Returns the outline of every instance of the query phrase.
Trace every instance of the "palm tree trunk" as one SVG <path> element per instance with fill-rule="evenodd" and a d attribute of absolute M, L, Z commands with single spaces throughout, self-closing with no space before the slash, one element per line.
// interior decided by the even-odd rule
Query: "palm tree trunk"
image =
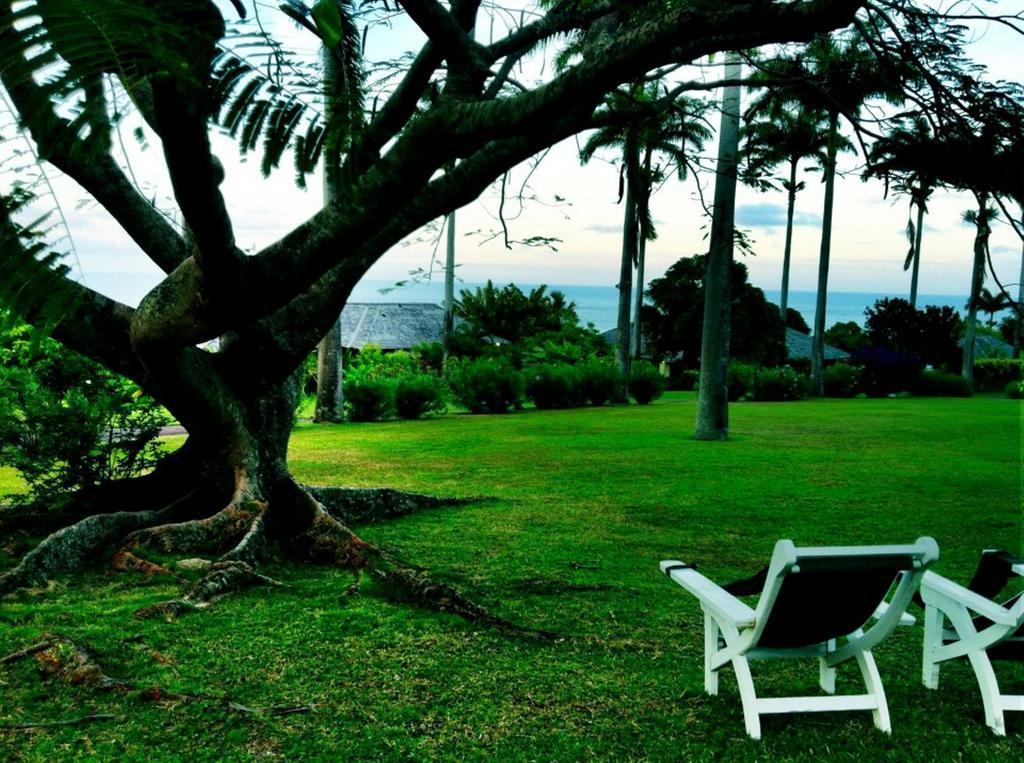
<path fill-rule="evenodd" d="M 1018 284 L 1018 290 L 1017 303 L 1014 308 L 1014 312 L 1016 320 L 1014 325 L 1013 340 L 1013 359 L 1019 359 L 1021 355 L 1022 333 L 1022 323 L 1024 323 L 1024 248 L 1022 248 L 1021 269 Z M 1024 214 L 1022 214 L 1021 223 L 1024 227 Z"/>
<path fill-rule="evenodd" d="M 649 145 L 645 151 L 641 180 L 642 186 L 639 190 L 640 197 L 638 201 L 638 224 L 639 236 L 637 246 L 635 292 L 631 341 L 632 357 L 637 358 L 641 357 L 642 341 L 641 311 L 643 304 L 643 297 L 646 243 L 650 235 L 649 216 L 649 207 L 651 191 L 651 166 L 653 150 Z"/>
<path fill-rule="evenodd" d="M 637 180 L 635 169 L 638 162 L 636 141 L 633 137 L 627 137 L 624 153 L 624 160 L 626 167 L 626 182 L 624 204 L 624 215 L 620 269 L 617 325 L 616 362 L 623 379 L 623 400 L 628 401 L 629 378 L 631 354 L 630 349 L 631 327 L 631 303 L 634 261 L 638 244 L 636 200 L 634 187 Z"/>
<path fill-rule="evenodd" d="M 836 160 L 838 149 L 839 112 L 831 112 L 829 116 L 829 127 L 827 157 L 825 172 L 825 195 L 823 213 L 821 246 L 820 250 L 816 306 L 812 339 L 811 374 L 812 394 L 819 397 L 824 395 L 824 338 L 827 308 L 827 296 L 835 186 Z"/>
<path fill-rule="evenodd" d="M 455 249 L 456 213 L 453 209 L 448 216 L 446 225 L 447 229 L 445 276 L 444 287 L 444 307 L 443 330 L 443 357 L 446 361 L 450 353 L 452 336 L 454 329 L 454 283 Z"/>
<path fill-rule="evenodd" d="M 337 423 L 343 421 L 342 346 L 341 321 L 340 316 L 317 346 L 317 394 L 314 421 Z M 332 140 L 332 145 L 326 146 L 323 191 L 325 206 L 337 200 L 337 172 L 340 160 L 338 146 Z M 322 57 L 324 69 L 324 88 L 329 119 L 332 100 L 339 88 L 337 63 L 333 55 L 325 47 Z"/>
<path fill-rule="evenodd" d="M 788 196 L 787 221 L 780 300 L 780 310 L 783 322 L 787 323 L 788 311 L 788 297 L 793 231 L 793 226 L 797 188 L 796 189 L 798 163 L 798 159 L 790 159 L 790 181 Z"/>
<path fill-rule="evenodd" d="M 976 223 L 977 229 L 974 244 L 974 258 L 966 330 L 964 341 L 962 375 L 969 383 L 973 383 L 973 377 L 978 306 L 978 299 L 984 282 L 987 245 L 990 230 L 987 217 L 988 192 L 976 194 L 978 201 L 978 217 Z"/>
<path fill-rule="evenodd" d="M 917 223 L 917 227 L 915 232 L 914 249 L 912 265 L 910 296 L 910 305 L 916 309 L 917 305 L 920 260 L 925 212 L 925 206 L 923 198 L 919 198 L 917 204 L 918 208 Z M 923 197 L 924 186 L 923 182 L 920 189 Z"/>
<path fill-rule="evenodd" d="M 646 243 L 645 237 L 641 236 L 638 243 L 638 248 L 634 305 L 633 314 L 631 345 L 633 358 L 639 358 L 641 353 L 642 338 L 641 309 L 643 304 L 644 266 Z"/>
<path fill-rule="evenodd" d="M 340 317 L 319 344 L 317 351 L 317 394 L 314 418 L 314 422 L 326 422 L 337 423 L 343 421 L 342 350 L 341 322 Z"/>
<path fill-rule="evenodd" d="M 706 278 L 701 353 L 700 381 L 695 438 L 699 440 L 725 440 L 728 435 L 728 372 L 731 326 L 731 273 L 733 256 L 735 203 L 737 176 L 740 112 L 740 86 L 729 86 L 724 91 L 720 129 L 713 218 Z M 725 79 L 736 80 L 742 76 L 742 66 L 738 53 L 729 53 L 726 60 Z"/>

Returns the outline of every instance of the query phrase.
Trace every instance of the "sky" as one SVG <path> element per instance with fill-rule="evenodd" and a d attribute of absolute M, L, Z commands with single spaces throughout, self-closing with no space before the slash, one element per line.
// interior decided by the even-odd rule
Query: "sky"
<path fill-rule="evenodd" d="M 613 153 L 598 155 L 588 166 L 580 166 L 576 139 L 554 146 L 530 176 L 528 194 L 534 197 L 520 211 L 514 201 L 506 204 L 511 239 L 545 236 L 559 239 L 554 248 L 505 247 L 498 231 L 496 188 L 457 213 L 458 279 L 470 283 L 483 281 L 614 286 L 618 279 L 622 208 L 617 202 L 618 170 Z M 909 274 L 903 271 L 908 204 L 904 198 L 884 198 L 881 182 L 864 183 L 855 175 L 860 156 L 842 158 L 837 186 L 830 285 L 832 291 L 882 292 L 901 297 L 909 289 Z M 213 147 L 227 169 L 223 189 L 234 220 L 238 243 L 245 251 L 257 251 L 312 215 L 320 203 L 319 179 L 311 178 L 308 192 L 297 189 L 287 168 L 264 180 L 255 161 L 241 161 L 231 140 L 216 135 Z M 88 203 L 84 193 L 66 178 L 52 178 L 75 242 L 80 274 L 86 285 L 133 305 L 160 279 L 160 274 L 97 205 Z M 937 191 L 925 226 L 919 291 L 923 294 L 965 295 L 969 289 L 973 231 L 960 220 L 974 199 L 968 195 Z M 709 200 L 713 194 L 711 173 L 699 181 L 668 181 L 651 200 L 659 237 L 647 247 L 647 281 L 660 275 L 679 258 L 704 251 L 707 221 L 697 197 L 697 182 Z M 736 221 L 753 239 L 755 256 L 742 256 L 754 284 L 770 290 L 779 288 L 785 228 L 785 194 L 739 189 Z M 799 195 L 790 288 L 808 291 L 816 287 L 820 213 L 823 195 L 820 173 L 806 173 L 807 190 Z M 997 25 L 976 25 L 970 54 L 989 67 L 992 78 L 1021 79 L 1024 39 Z M 410 272 L 439 267 L 436 225 L 391 250 L 372 268 L 367 278 L 391 283 L 407 280 Z M 154 140 L 145 152 L 126 137 L 126 153 L 144 191 L 164 206 L 170 206 L 169 187 Z M 398 18 L 389 29 L 374 28 L 366 38 L 369 57 L 384 58 L 418 47 L 420 34 L 407 19 Z M 991 242 L 994 265 L 1002 283 L 1015 291 L 1021 264 L 1021 242 L 1005 223 L 996 225 Z M 312 37 L 273 20 L 273 4 L 263 8 L 262 16 L 296 48 L 314 50 Z M 1024 0 L 1003 0 L 989 6 L 1003 12 L 1024 12 Z M 477 31 L 478 40 L 501 32 L 501 20 L 494 29 L 483 19 Z M 512 171 L 509 187 L 518 188 L 530 170 L 523 166 Z M 543 75 L 536 61 L 517 75 L 523 81 Z M 702 70 L 706 77 L 717 78 L 717 65 Z M 708 162 L 715 149 L 713 141 L 707 148 Z M 130 134 L 130 120 L 122 130 Z"/>

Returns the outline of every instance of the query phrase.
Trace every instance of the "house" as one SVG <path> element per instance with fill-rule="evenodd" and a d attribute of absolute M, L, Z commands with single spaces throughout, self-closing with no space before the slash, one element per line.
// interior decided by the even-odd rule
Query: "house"
<path fill-rule="evenodd" d="M 383 350 L 408 349 L 420 343 L 438 342 L 442 340 L 444 311 L 440 305 L 429 303 L 349 303 L 344 308 L 341 315 L 342 346 L 347 349 L 360 349 L 369 344 L 378 346 Z"/>
<path fill-rule="evenodd" d="M 341 316 L 342 348 L 360 350 L 367 345 L 375 345 L 385 351 L 406 350 L 423 343 L 442 342 L 444 311 L 441 306 L 431 303 L 349 303 L 344 307 Z M 485 336 L 482 341 L 491 344 L 507 343 L 507 340 L 492 336 Z M 454 327 L 458 327 L 465 322 L 456 316 Z"/>
<path fill-rule="evenodd" d="M 1013 346 L 993 336 L 986 334 L 978 333 L 975 338 L 975 360 L 986 359 L 1011 358 L 1013 353 Z M 965 345 L 965 340 L 961 339 L 959 343 L 960 348 L 963 349 Z"/>
<path fill-rule="evenodd" d="M 812 352 L 812 336 L 790 328 L 786 329 L 786 342 L 787 356 L 789 360 L 810 360 Z M 825 343 L 824 350 L 824 363 L 838 362 L 849 358 L 849 353 Z"/>

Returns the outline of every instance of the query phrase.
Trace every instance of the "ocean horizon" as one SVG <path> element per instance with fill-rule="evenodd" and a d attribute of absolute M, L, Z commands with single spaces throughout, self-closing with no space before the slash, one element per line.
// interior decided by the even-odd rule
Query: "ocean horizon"
<path fill-rule="evenodd" d="M 582 324 L 592 323 L 600 332 L 615 328 L 617 318 L 618 292 L 614 286 L 548 284 L 548 291 L 561 291 L 575 306 Z M 353 291 L 349 302 L 428 303 L 442 304 L 443 299 L 443 280 L 435 280 L 396 287 L 395 283 L 380 279 L 363 279 Z M 881 299 L 894 297 L 907 298 L 907 293 L 861 292 L 835 291 L 828 294 L 826 326 L 851 321 L 863 326 L 865 318 L 864 311 Z M 813 323 L 816 301 L 816 291 L 791 290 L 789 306 L 801 313 L 809 325 Z M 967 295 L 953 295 L 919 294 L 918 306 L 950 306 L 965 316 Z M 461 289 L 473 289 L 484 286 L 483 282 L 461 282 L 456 284 L 456 299 Z M 766 289 L 764 294 L 769 301 L 778 304 L 781 291 Z M 516 283 L 524 291 L 534 288 L 540 284 Z M 494 282 L 498 286 L 505 286 L 503 282 Z"/>

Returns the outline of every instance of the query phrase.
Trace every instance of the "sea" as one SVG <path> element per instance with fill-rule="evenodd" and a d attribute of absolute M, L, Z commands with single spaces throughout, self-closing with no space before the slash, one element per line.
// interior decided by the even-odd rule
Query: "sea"
<path fill-rule="evenodd" d="M 582 323 L 591 323 L 601 332 L 615 327 L 617 318 L 618 292 L 614 286 L 562 285 L 550 284 L 547 289 L 560 291 L 572 302 Z M 349 302 L 424 302 L 440 304 L 443 300 L 443 283 L 441 279 L 399 286 L 385 280 L 363 279 L 352 292 Z M 888 297 L 908 298 L 906 294 L 867 292 L 837 292 L 829 292 L 827 307 L 826 326 L 851 321 L 864 326 L 865 308 L 872 307 L 878 300 Z M 790 291 L 789 306 L 800 312 L 809 325 L 813 323 L 816 301 L 816 291 Z M 918 294 L 918 307 L 930 305 L 949 306 L 964 314 L 967 296 Z M 456 299 L 461 289 L 472 290 L 485 284 L 479 283 L 461 282 L 456 285 Z M 766 299 L 778 305 L 780 290 L 765 290 Z M 516 283 L 524 291 L 536 288 L 537 284 Z"/>

